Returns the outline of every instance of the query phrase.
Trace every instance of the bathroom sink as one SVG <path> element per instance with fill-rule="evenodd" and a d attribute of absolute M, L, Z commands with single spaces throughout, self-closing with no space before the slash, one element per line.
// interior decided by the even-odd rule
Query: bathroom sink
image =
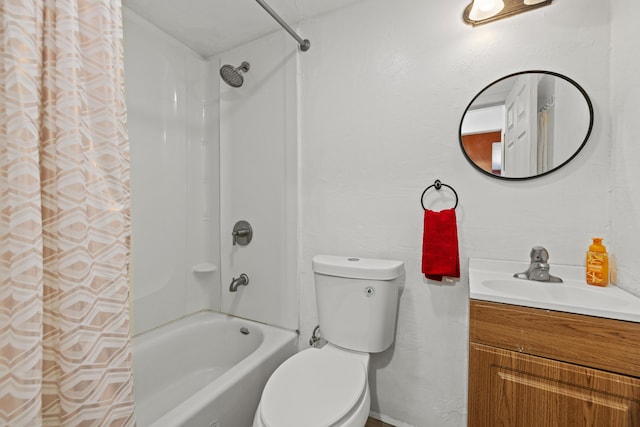
<path fill-rule="evenodd" d="M 551 265 L 550 273 L 563 279 L 563 283 L 541 282 L 514 278 L 513 274 L 527 269 L 529 263 L 471 258 L 469 262 L 470 298 L 566 312 L 636 322 L 640 322 L 640 298 L 613 285 L 602 287 L 588 285 L 584 279 L 584 267 L 559 265 Z"/>

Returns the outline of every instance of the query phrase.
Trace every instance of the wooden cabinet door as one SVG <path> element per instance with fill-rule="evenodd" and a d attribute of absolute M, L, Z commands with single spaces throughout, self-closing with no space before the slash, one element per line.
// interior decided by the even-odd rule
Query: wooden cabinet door
<path fill-rule="evenodd" d="M 551 360 L 471 342 L 469 360 L 469 427 L 640 427 L 640 379 Z"/>

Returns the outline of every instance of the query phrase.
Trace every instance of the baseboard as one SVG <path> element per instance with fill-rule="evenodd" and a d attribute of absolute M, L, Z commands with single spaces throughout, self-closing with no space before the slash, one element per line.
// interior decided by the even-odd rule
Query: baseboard
<path fill-rule="evenodd" d="M 372 411 L 370 411 L 369 415 L 370 417 L 396 427 L 418 427 L 395 419 L 385 415 Z"/>

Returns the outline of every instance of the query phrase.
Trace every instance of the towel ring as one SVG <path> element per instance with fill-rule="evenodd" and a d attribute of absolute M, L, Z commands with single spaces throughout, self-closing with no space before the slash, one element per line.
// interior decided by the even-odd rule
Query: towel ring
<path fill-rule="evenodd" d="M 427 191 L 432 187 L 439 191 L 440 190 L 442 186 L 444 186 L 450 189 L 454 194 L 456 198 L 456 201 L 454 206 L 453 209 L 456 209 L 458 205 L 458 197 L 457 193 L 454 188 L 448 185 L 441 182 L 440 180 L 436 179 L 434 183 L 426 188 L 423 192 L 421 196 L 421 204 L 424 210 L 427 210 L 424 204 L 423 198 Z"/>

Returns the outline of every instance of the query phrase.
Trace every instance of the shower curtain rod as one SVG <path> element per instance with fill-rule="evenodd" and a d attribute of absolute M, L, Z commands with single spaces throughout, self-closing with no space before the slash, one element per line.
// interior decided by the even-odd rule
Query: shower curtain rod
<path fill-rule="evenodd" d="M 304 52 L 310 49 L 310 41 L 307 39 L 302 39 L 282 18 L 263 0 L 256 0 L 264 9 L 268 13 L 298 42 L 300 47 L 300 50 Z"/>

